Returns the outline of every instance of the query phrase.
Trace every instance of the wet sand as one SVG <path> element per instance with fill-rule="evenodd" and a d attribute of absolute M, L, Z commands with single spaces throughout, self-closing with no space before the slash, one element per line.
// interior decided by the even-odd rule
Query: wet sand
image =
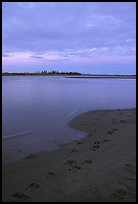
<path fill-rule="evenodd" d="M 117 110 L 109 110 L 91 111 L 78 116 L 69 122 L 69 127 L 77 129 L 86 133 L 86 138 L 79 141 L 75 141 L 70 144 L 61 146 L 60 150 L 35 154 L 28 157 L 15 163 L 2 165 L 2 200 L 12 202 L 64 202 L 121 202 L 136 202 L 136 109 L 119 109 Z"/>

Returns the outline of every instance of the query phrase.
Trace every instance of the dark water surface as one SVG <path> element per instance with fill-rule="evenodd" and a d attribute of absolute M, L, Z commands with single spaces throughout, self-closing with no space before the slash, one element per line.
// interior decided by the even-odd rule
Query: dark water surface
<path fill-rule="evenodd" d="M 59 77 L 27 76 L 19 76 L 15 77 L 11 76 L 8 77 L 2 77 L 2 134 L 3 162 L 12 162 L 37 152 L 47 150 L 53 150 L 59 148 L 60 143 L 61 144 L 69 143 L 75 139 L 83 138 L 84 134 L 78 131 L 72 129 L 67 126 L 69 120 L 82 112 L 99 109 L 112 109 L 136 107 L 136 79 L 80 79 Z"/>

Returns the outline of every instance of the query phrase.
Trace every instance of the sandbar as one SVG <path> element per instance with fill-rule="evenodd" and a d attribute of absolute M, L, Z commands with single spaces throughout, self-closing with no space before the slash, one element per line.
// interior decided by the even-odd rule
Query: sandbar
<path fill-rule="evenodd" d="M 86 133 L 86 137 L 78 141 L 74 141 L 70 144 L 65 145 L 61 145 L 60 149 L 55 151 L 38 153 L 30 156 L 17 162 L 9 164 L 4 164 L 2 167 L 2 201 L 5 202 L 136 202 L 136 111 L 135 107 L 130 109 L 102 110 L 86 112 L 72 119 L 68 124 L 70 127 Z"/>

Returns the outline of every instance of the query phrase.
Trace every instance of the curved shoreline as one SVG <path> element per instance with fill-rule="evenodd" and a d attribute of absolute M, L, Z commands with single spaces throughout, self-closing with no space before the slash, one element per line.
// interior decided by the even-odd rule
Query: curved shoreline
<path fill-rule="evenodd" d="M 20 201 L 29 202 L 36 201 L 49 202 L 53 201 L 57 202 L 61 201 L 68 202 L 86 202 L 103 202 L 107 201 L 122 202 L 135 202 L 136 198 L 135 188 L 136 189 L 135 181 L 136 175 L 135 171 L 136 169 L 136 149 L 135 145 L 136 139 L 136 108 L 131 109 L 103 110 L 86 112 L 76 117 L 69 122 L 69 126 L 86 133 L 87 137 L 69 144 L 61 146 L 60 150 L 33 155 L 16 163 L 3 165 L 2 177 L 3 201 Z"/>

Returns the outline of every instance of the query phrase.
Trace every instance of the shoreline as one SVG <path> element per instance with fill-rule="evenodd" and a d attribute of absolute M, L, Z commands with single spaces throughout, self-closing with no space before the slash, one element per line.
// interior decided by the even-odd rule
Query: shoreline
<path fill-rule="evenodd" d="M 87 78 L 91 79 L 93 78 L 94 79 L 103 79 L 101 78 L 106 79 L 136 79 L 136 76 L 67 76 L 64 78 L 79 78 L 80 80 L 80 78 L 84 79 L 86 78 L 89 79 Z"/>
<path fill-rule="evenodd" d="M 102 75 L 92 75 L 94 76 L 90 75 L 78 75 L 74 76 L 66 75 L 43 75 L 37 74 L 39 75 L 35 74 L 28 74 L 24 75 L 16 74 L 6 74 L 8 75 L 3 74 L 1 75 L 5 77 L 12 76 L 34 76 L 38 77 L 36 76 L 52 77 L 59 77 L 70 78 L 74 79 L 72 78 L 81 79 L 79 78 L 84 79 L 103 79 L 101 78 L 106 79 L 136 79 L 136 75 L 132 76 L 134 75 L 131 76 L 131 75 L 126 76 L 128 75 L 117 75 L 119 76 L 113 75 L 104 75 L 106 76 Z"/>
<path fill-rule="evenodd" d="M 129 201 L 135 202 L 136 198 L 135 188 L 136 190 L 135 182 L 136 172 L 135 174 L 136 166 L 135 144 L 136 138 L 136 108 L 130 109 L 104 110 L 89 111 L 74 118 L 69 122 L 69 126 L 83 132 L 85 132 L 87 137 L 77 141 L 72 142 L 71 144 L 61 145 L 60 149 L 50 152 L 45 152 L 31 155 L 26 158 L 15 163 L 7 164 L 3 164 L 2 177 L 3 201 L 12 201 L 19 202 L 17 201 L 30 202 L 34 201 L 47 202 L 58 202 L 60 201 L 69 202 L 67 201 L 76 202 L 80 201 L 85 202 L 101 202 L 108 201 L 122 202 Z"/>

